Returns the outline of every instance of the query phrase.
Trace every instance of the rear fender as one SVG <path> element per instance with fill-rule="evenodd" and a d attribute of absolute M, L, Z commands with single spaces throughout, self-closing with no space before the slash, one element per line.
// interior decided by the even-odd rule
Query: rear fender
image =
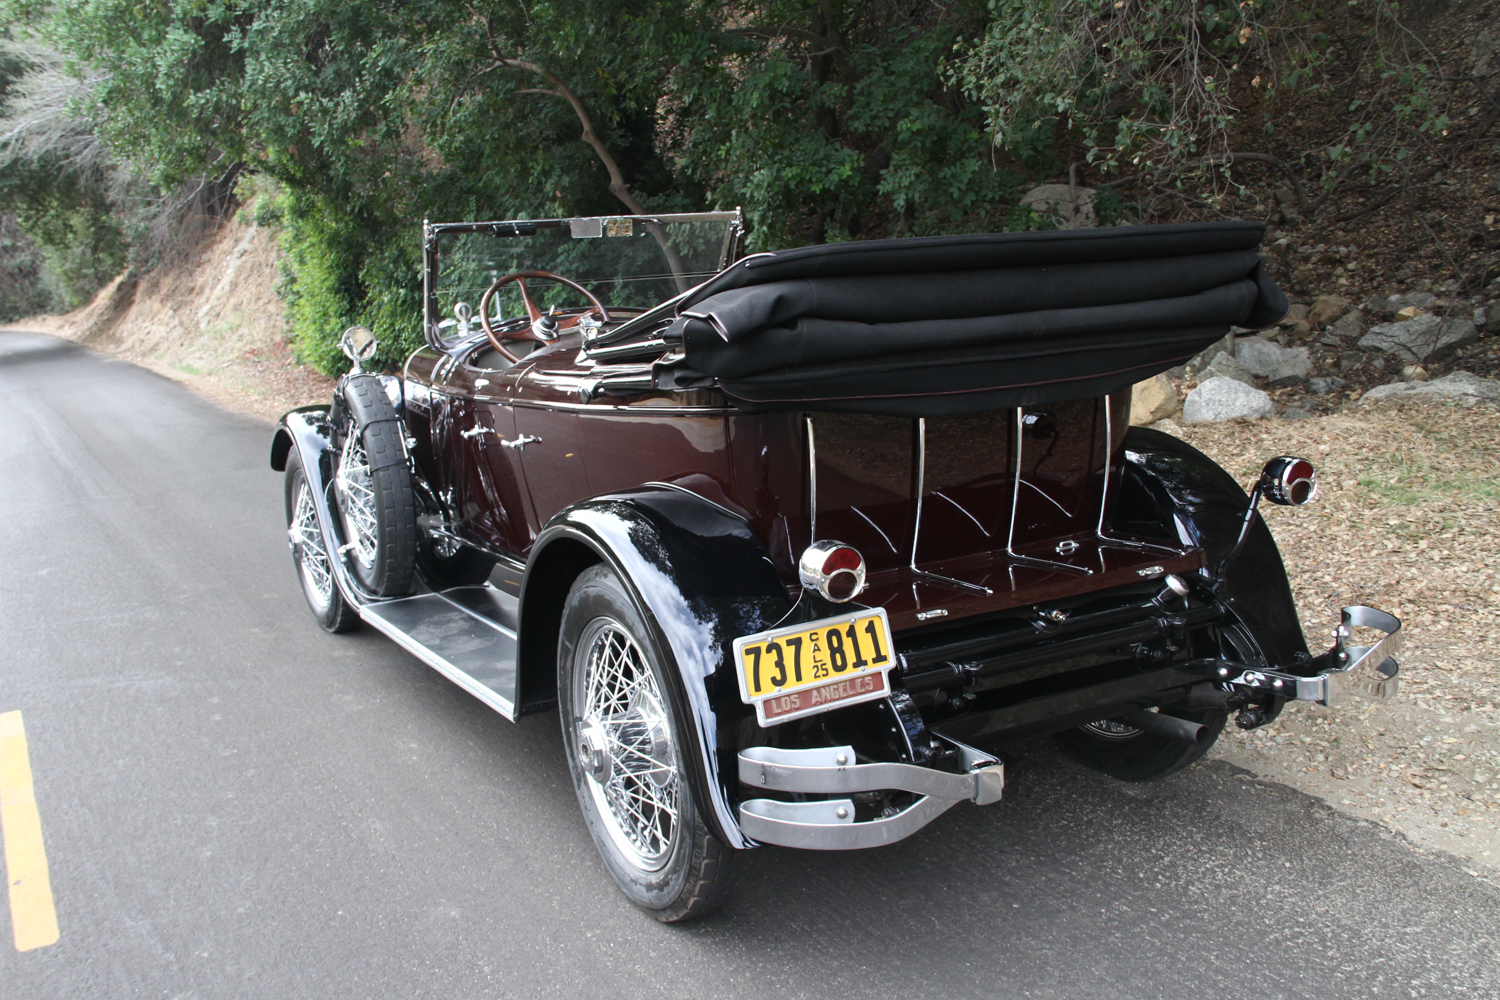
<path fill-rule="evenodd" d="M 769 628 L 787 614 L 792 604 L 765 549 L 741 517 L 691 492 L 667 486 L 647 486 L 598 497 L 569 507 L 555 516 L 534 544 L 524 580 L 519 612 L 520 686 L 518 705 L 535 710 L 556 700 L 557 646 L 563 601 L 575 575 L 592 562 L 605 562 L 617 572 L 653 633 L 651 637 L 669 676 L 669 692 L 678 718 L 692 720 L 684 737 L 694 745 L 683 757 L 696 801 L 708 805 L 706 819 L 722 841 L 737 848 L 750 846 L 740 832 L 731 799 L 737 777 L 735 748 L 719 746 L 720 721 L 748 710 L 740 700 L 730 658 L 734 638 Z"/>
<path fill-rule="evenodd" d="M 1202 574 L 1212 582 L 1215 571 L 1236 540 L 1249 498 L 1238 482 L 1208 456 L 1169 434 L 1133 426 L 1125 438 L 1127 464 L 1115 521 L 1156 521 L 1172 543 L 1201 546 L 1207 554 Z M 1282 559 L 1272 534 L 1262 518 L 1255 517 L 1244 546 L 1226 568 L 1219 594 L 1258 646 L 1266 665 L 1290 667 L 1307 661 L 1308 652 Z"/>

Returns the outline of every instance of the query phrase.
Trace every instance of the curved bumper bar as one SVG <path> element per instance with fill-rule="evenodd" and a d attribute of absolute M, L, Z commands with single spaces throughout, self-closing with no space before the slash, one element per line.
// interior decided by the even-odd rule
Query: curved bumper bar
<path fill-rule="evenodd" d="M 968 800 L 982 806 L 1001 800 L 1004 784 L 1004 766 L 997 759 L 958 742 L 941 737 L 958 751 L 959 774 L 900 762 L 852 763 L 856 752 L 849 746 L 792 750 L 755 746 L 739 753 L 739 781 L 754 787 L 785 792 L 840 795 L 889 790 L 908 791 L 920 797 L 896 815 L 856 823 L 854 803 L 849 797 L 806 802 L 751 799 L 740 804 L 740 824 L 744 834 L 760 842 L 814 850 L 853 850 L 890 844 L 908 837 L 959 802 Z"/>

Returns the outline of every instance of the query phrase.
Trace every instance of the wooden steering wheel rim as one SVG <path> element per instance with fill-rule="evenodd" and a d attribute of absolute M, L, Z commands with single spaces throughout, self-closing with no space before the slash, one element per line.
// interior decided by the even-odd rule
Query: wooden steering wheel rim
<path fill-rule="evenodd" d="M 542 270 L 523 270 L 508 274 L 496 279 L 488 288 L 481 299 L 479 313 L 481 325 L 495 349 L 513 363 L 521 359 L 505 347 L 500 337 L 489 322 L 489 304 L 498 289 L 513 282 L 519 285 L 528 316 L 533 323 L 541 317 L 542 313 L 532 301 L 525 284 L 527 278 L 551 280 L 565 285 L 579 292 L 591 303 L 591 308 L 603 323 L 609 323 L 611 319 L 606 306 L 581 284 L 565 276 Z M 529 325 L 523 333 L 505 338 L 509 340 L 535 340 L 542 343 L 549 343 L 536 335 Z M 576 317 L 566 317 L 572 320 L 571 326 L 575 326 L 584 313 Z M 559 323 L 559 331 L 565 328 Z"/>

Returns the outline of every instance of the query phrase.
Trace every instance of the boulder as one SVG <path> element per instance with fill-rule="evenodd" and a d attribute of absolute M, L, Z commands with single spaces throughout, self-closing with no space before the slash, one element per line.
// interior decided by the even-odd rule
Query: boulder
<path fill-rule="evenodd" d="M 1365 351 L 1383 351 L 1394 354 L 1406 360 L 1418 362 L 1445 357 L 1478 338 L 1478 330 L 1469 317 L 1444 318 L 1433 314 L 1375 326 L 1358 341 L 1358 346 Z"/>
<path fill-rule="evenodd" d="M 1184 405 L 1183 418 L 1186 424 L 1225 421 L 1238 418 L 1261 419 L 1274 415 L 1275 408 L 1270 396 L 1264 392 L 1230 378 L 1217 376 L 1202 383 L 1190 393 Z"/>
<path fill-rule="evenodd" d="M 1351 343 L 1356 340 L 1366 332 L 1361 311 L 1356 309 L 1347 312 L 1329 327 L 1323 336 L 1323 342 L 1329 342 L 1330 337 L 1333 344 Z"/>
<path fill-rule="evenodd" d="M 1217 356 L 1204 371 L 1204 375 L 1208 377 L 1222 376 L 1234 379 L 1256 388 L 1254 376 L 1239 363 L 1233 355 L 1225 353 Z"/>
<path fill-rule="evenodd" d="M 1403 309 L 1408 308 L 1416 308 L 1424 312 L 1429 312 L 1436 306 L 1436 296 L 1431 292 L 1412 292 L 1391 295 L 1384 301 L 1383 314 L 1387 317 L 1393 317 Z"/>
<path fill-rule="evenodd" d="M 1146 425 L 1171 416 L 1178 410 L 1178 400 L 1175 389 L 1169 379 L 1162 373 L 1151 379 L 1135 384 L 1132 391 L 1130 422 L 1132 426 Z"/>
<path fill-rule="evenodd" d="M 1251 374 L 1269 379 L 1274 382 L 1290 379 L 1293 383 L 1307 378 L 1313 367 L 1306 347 L 1284 348 L 1264 339 L 1252 337 L 1240 340 L 1236 347 L 1235 359 Z"/>
<path fill-rule="evenodd" d="M 1307 318 L 1314 328 L 1320 328 L 1327 325 L 1342 316 L 1349 310 L 1351 303 L 1343 297 L 1330 295 L 1325 295 L 1317 298 L 1309 310 Z"/>
<path fill-rule="evenodd" d="M 1036 215 L 1051 219 L 1061 229 L 1092 228 L 1098 225 L 1093 205 L 1094 189 L 1081 186 L 1073 188 L 1066 184 L 1043 184 L 1035 187 L 1021 196 L 1020 204 L 1030 208 Z"/>
<path fill-rule="evenodd" d="M 1236 338 L 1234 334 L 1230 333 L 1201 352 L 1186 364 L 1195 372 L 1202 372 L 1211 364 L 1216 357 L 1222 353 L 1234 354 L 1236 349 Z"/>
<path fill-rule="evenodd" d="M 1309 391 L 1318 396 L 1324 396 L 1343 388 L 1350 384 L 1345 380 L 1339 377 L 1330 375 L 1310 379 L 1308 383 Z"/>
<path fill-rule="evenodd" d="M 1279 323 L 1283 326 L 1289 327 L 1295 323 L 1307 320 L 1309 315 L 1309 308 L 1306 304 L 1298 303 L 1294 303 L 1290 305 L 1288 313 Z"/>
<path fill-rule="evenodd" d="M 1385 400 L 1451 400 L 1469 404 L 1484 401 L 1500 403 L 1500 380 L 1485 379 L 1467 372 L 1455 372 L 1442 378 L 1418 382 L 1399 382 L 1375 387 L 1364 393 L 1360 400 L 1361 404 Z"/>

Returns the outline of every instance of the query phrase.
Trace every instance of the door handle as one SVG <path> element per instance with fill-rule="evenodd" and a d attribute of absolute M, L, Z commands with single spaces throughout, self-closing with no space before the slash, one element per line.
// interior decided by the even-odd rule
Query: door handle
<path fill-rule="evenodd" d="M 469 440 L 473 440 L 487 433 L 495 433 L 492 427 L 476 426 L 468 430 L 460 433 L 460 437 Z"/>
<path fill-rule="evenodd" d="M 532 443 L 539 443 L 543 440 L 539 436 L 522 435 L 513 440 L 501 440 L 501 446 L 510 449 L 524 449 L 527 444 Z"/>

